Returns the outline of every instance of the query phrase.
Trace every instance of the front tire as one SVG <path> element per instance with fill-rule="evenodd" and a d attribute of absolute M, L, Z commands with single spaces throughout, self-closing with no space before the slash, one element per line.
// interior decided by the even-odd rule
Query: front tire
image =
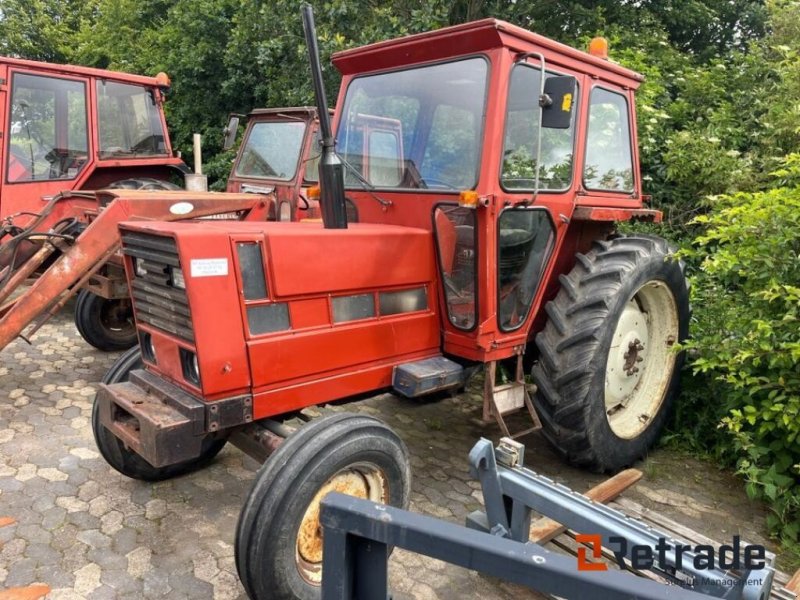
<path fill-rule="evenodd" d="M 671 251 L 666 241 L 655 236 L 633 235 L 596 243 L 590 253 L 577 255 L 576 265 L 570 273 L 560 279 L 562 286 L 555 299 L 546 306 L 548 322 L 535 341 L 540 356 L 531 373 L 538 388 L 534 401 L 543 425 L 543 434 L 563 457 L 571 463 L 598 471 L 614 471 L 629 465 L 644 455 L 659 435 L 678 389 L 683 355 L 674 352 L 671 346 L 687 338 L 690 312 L 687 286 L 682 263 L 670 257 Z"/>
<path fill-rule="evenodd" d="M 316 419 L 290 436 L 260 469 L 238 521 L 235 548 L 237 570 L 249 597 L 254 600 L 317 600 L 320 596 L 322 560 L 322 539 L 319 519 L 320 501 L 330 491 L 334 490 L 402 508 L 407 508 L 410 491 L 410 462 L 405 443 L 389 428 L 375 418 L 355 414 L 341 413 Z"/>
<path fill-rule="evenodd" d="M 169 479 L 196 470 L 209 463 L 224 447 L 226 440 L 209 437 L 204 440 L 201 454 L 198 458 L 163 467 L 154 467 L 128 447 L 102 425 L 99 415 L 98 403 L 95 399 L 92 412 L 92 428 L 96 444 L 102 456 L 111 467 L 127 477 L 145 481 L 159 481 Z M 142 360 L 140 348 L 136 346 L 120 356 L 102 379 L 103 384 L 112 384 L 128 381 L 130 373 L 134 370 L 143 368 L 144 364 Z"/>
<path fill-rule="evenodd" d="M 83 288 L 78 294 L 75 307 L 74 322 L 79 333 L 87 343 L 102 351 L 110 351 L 123 350 L 130 348 L 137 343 L 137 333 L 133 315 L 132 305 L 130 298 L 118 299 L 106 299 Z"/>

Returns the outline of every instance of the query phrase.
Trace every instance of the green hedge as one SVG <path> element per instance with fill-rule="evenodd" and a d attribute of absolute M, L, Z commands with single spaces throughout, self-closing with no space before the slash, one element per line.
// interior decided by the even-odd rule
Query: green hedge
<path fill-rule="evenodd" d="M 773 174 L 776 187 L 762 192 L 729 194 L 711 198 L 708 212 L 693 221 L 702 230 L 684 255 L 698 267 L 693 277 L 694 322 L 691 341 L 687 345 L 697 379 L 687 391 L 684 409 L 687 414 L 677 422 L 688 422 L 690 414 L 715 421 L 725 436 L 705 435 L 719 454 L 733 459 L 740 474 L 745 477 L 749 496 L 765 500 L 771 509 L 767 524 L 787 545 L 795 547 L 800 539 L 800 154 L 788 156 L 782 169 Z M 696 383 L 706 381 L 713 389 L 702 390 Z"/>

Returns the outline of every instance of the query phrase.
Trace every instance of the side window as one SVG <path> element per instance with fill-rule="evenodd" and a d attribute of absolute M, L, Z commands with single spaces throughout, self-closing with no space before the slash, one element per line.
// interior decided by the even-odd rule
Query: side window
<path fill-rule="evenodd" d="M 104 159 L 156 155 L 166 153 L 165 136 L 156 100 L 153 91 L 141 86 L 107 81 L 97 81 L 99 149 L 100 157 Z"/>
<path fill-rule="evenodd" d="M 477 239 L 475 228 L 475 210 L 449 205 L 439 205 L 434 212 L 434 221 L 439 263 L 449 321 L 458 329 L 469 330 L 475 326 L 477 313 L 477 273 L 476 269 Z"/>
<path fill-rule="evenodd" d="M 480 118 L 473 111 L 451 105 L 441 104 L 434 110 L 432 123 L 423 158 L 420 173 L 425 186 L 429 188 L 462 189 L 475 187 L 475 179 L 479 145 L 476 138 L 479 134 Z"/>
<path fill-rule="evenodd" d="M 552 246 L 555 232 L 546 210 L 538 209 L 510 209 L 503 211 L 498 221 L 498 321 L 502 331 L 510 331 L 519 328 L 527 318 L 535 293 L 539 289 L 542 272 Z"/>
<path fill-rule="evenodd" d="M 600 88 L 595 88 L 592 92 L 590 100 L 586 155 L 583 177 L 587 189 L 629 192 L 633 191 L 633 172 L 632 145 L 628 103 L 623 95 Z"/>
<path fill-rule="evenodd" d="M 520 63 L 512 69 L 507 105 L 501 183 L 506 190 L 531 190 L 535 187 L 537 142 L 541 116 L 541 109 L 538 102 L 540 87 L 540 69 Z M 568 187 L 572 178 L 574 137 L 574 118 L 568 129 L 544 129 L 542 135 L 540 180 L 539 185 L 541 190 L 562 190 Z M 547 77 L 555 76 L 547 73 Z"/>
<path fill-rule="evenodd" d="M 88 160 L 88 136 L 86 110 L 86 88 L 83 82 L 18 73 L 13 75 L 9 134 L 8 182 L 17 182 L 76 178 Z"/>

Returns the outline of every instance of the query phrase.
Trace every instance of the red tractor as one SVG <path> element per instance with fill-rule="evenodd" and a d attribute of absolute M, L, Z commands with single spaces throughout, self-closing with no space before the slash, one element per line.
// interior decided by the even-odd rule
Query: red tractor
<path fill-rule="evenodd" d="M 92 424 L 97 444 L 108 464 L 129 477 L 156 481 L 195 469 L 211 460 L 228 441 L 265 461 L 240 517 L 236 541 L 237 569 L 252 598 L 315 598 L 322 568 L 318 501 L 331 489 L 399 506 L 408 501 L 409 469 L 405 446 L 389 429 L 367 416 L 336 414 L 291 431 L 282 421 L 306 407 L 388 389 L 411 398 L 462 385 L 475 367 L 485 366 L 484 414 L 509 434 L 505 416 L 527 411 L 555 448 L 570 462 L 600 471 L 615 470 L 640 458 L 656 439 L 676 394 L 682 358 L 672 347 L 688 335 L 689 303 L 683 270 L 663 238 L 615 233 L 615 223 L 637 219 L 659 222 L 661 213 L 644 208 L 637 149 L 634 94 L 643 77 L 600 56 L 582 52 L 504 22 L 489 19 L 347 50 L 332 57 L 343 77 L 333 129 L 329 123 L 310 10 L 304 9 L 321 132 L 320 178 L 322 223 L 124 223 L 120 226 L 126 272 L 132 289 L 140 346 L 126 353 L 109 372 L 96 397 Z M 511 382 L 497 384 L 494 374 L 500 361 L 513 364 Z M 533 362 L 532 385 L 523 377 L 523 358 Z M 347 200 L 353 203 L 356 218 L 348 217 Z"/>
<path fill-rule="evenodd" d="M 7 161 L 0 155 L 0 243 L 0 303 L 12 297 L 30 275 L 42 275 L 69 246 L 78 244 L 80 253 L 91 252 L 94 259 L 80 267 L 92 271 L 88 277 L 73 267 L 67 277 L 59 270 L 58 278 L 69 282 L 67 289 L 60 284 L 17 302 L 19 314 L 13 314 L 15 304 L 0 305 L 0 349 L 38 318 L 26 335 L 31 335 L 52 314 L 58 311 L 70 296 L 76 293 L 75 323 L 83 339 L 100 350 L 128 349 L 138 340 L 120 255 L 102 256 L 106 242 L 116 242 L 116 223 L 95 230 L 105 238 L 99 245 L 84 236 L 79 244 L 76 239 L 106 209 L 94 193 L 82 193 L 96 188 L 155 191 L 181 189 L 169 181 L 189 172 L 182 160 L 172 154 L 163 113 L 164 92 L 170 85 L 165 74 L 152 78 L 95 69 L 2 58 L 0 68 L 11 82 L 9 95 L 0 86 L 0 109 L 10 115 L 10 134 L 0 153 L 7 152 Z M 315 185 L 319 150 L 319 123 L 313 106 L 253 110 L 241 147 L 231 173 L 228 191 L 260 195 L 260 199 L 247 199 L 246 203 L 262 205 L 255 211 L 247 209 L 247 218 L 273 220 L 319 220 L 319 187 Z M 160 206 L 151 201 L 139 216 L 143 218 L 191 218 L 197 216 L 165 213 L 173 202 L 162 196 Z M 213 210 L 210 204 L 205 209 L 209 217 L 228 219 L 243 211 Z M 239 120 L 236 116 L 227 128 L 226 145 L 233 145 Z M 242 198 L 216 195 L 214 201 L 242 204 Z M 351 220 L 355 220 L 355 204 L 348 203 Z M 61 244 L 46 244 L 56 238 Z"/>
<path fill-rule="evenodd" d="M 65 191 L 107 188 L 161 190 L 181 189 L 170 181 L 178 180 L 188 169 L 171 147 L 163 112 L 164 91 L 171 85 L 165 74 L 147 77 L 103 70 L 0 57 L 0 120 L 6 127 L 0 148 L 0 216 L 2 223 L 0 242 L 6 244 L 23 232 L 53 197 Z M 107 267 L 79 293 L 75 321 L 79 331 L 91 344 L 104 349 L 126 348 L 136 341 L 121 263 Z M 21 243 L 16 250 L 15 263 L 21 264 L 38 249 L 36 243 Z M 86 225 L 75 223 L 70 232 Z M 1 265 L 7 266 L 11 251 Z"/>

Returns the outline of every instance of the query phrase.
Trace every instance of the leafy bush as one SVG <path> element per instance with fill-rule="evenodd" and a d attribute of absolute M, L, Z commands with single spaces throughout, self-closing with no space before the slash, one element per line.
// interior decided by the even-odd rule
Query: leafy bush
<path fill-rule="evenodd" d="M 732 440 L 737 470 L 746 478 L 748 495 L 767 501 L 772 510 L 767 525 L 787 543 L 794 546 L 800 538 L 800 184 L 800 155 L 790 155 L 781 170 L 774 174 L 778 187 L 763 192 L 730 194 L 711 198 L 709 212 L 694 219 L 704 229 L 686 255 L 699 263 L 699 272 L 694 278 L 693 299 L 696 317 L 693 339 L 687 344 L 694 356 L 691 365 L 696 374 L 705 374 L 719 383 L 704 399 L 723 399 L 717 413 L 720 428 L 727 433 L 724 445 L 729 449 Z M 695 394 L 695 411 L 699 408 Z"/>

